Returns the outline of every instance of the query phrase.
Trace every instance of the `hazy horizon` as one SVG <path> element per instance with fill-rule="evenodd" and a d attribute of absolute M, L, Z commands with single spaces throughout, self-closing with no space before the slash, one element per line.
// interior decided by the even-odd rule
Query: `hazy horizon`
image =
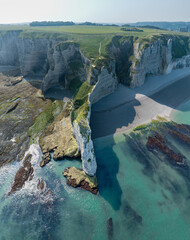
<path fill-rule="evenodd" d="M 1 7 L 0 24 L 26 23 L 34 21 L 66 21 L 81 22 L 90 21 L 90 22 L 115 23 L 152 22 L 158 21 L 167 22 L 190 21 L 189 14 L 190 2 L 186 0 L 179 1 L 175 0 L 169 0 L 167 1 L 161 0 L 157 2 L 150 0 L 135 0 L 131 1 L 125 0 L 104 0 L 103 2 L 100 0 L 93 1 L 87 0 L 56 0 L 53 2 L 48 2 L 44 0 L 35 0 L 31 1 L 17 0 L 1 0 Z"/>

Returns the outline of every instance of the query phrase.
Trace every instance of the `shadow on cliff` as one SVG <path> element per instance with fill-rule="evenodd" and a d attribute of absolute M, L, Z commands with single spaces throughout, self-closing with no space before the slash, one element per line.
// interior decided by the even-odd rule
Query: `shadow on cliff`
<path fill-rule="evenodd" d="M 63 100 L 64 97 L 71 98 L 72 96 L 72 92 L 70 90 L 66 89 L 60 84 L 61 85 L 57 85 L 50 88 L 45 92 L 45 97 L 49 99 L 56 100 Z M 34 76 L 36 77 L 27 77 L 24 79 L 34 87 L 38 89 L 42 89 L 42 77 L 38 76 Z"/>
<path fill-rule="evenodd" d="M 97 177 L 99 190 L 99 194 L 111 205 L 114 210 L 119 210 L 121 206 L 121 201 L 122 191 L 119 183 L 117 179 L 117 175 L 119 170 L 119 160 L 113 149 L 115 142 L 113 138 L 114 137 L 109 137 L 105 139 L 101 139 L 96 142 L 96 139 L 95 142 L 95 150 L 97 161 L 98 168 L 97 169 Z"/>

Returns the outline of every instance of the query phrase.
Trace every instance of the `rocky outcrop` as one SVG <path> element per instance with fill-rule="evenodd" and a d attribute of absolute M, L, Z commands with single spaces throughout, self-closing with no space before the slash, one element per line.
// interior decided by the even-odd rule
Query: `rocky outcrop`
<path fill-rule="evenodd" d="M 78 187 L 79 187 L 85 190 L 89 191 L 94 194 L 98 194 L 97 181 L 96 177 L 89 177 L 89 176 L 85 174 L 85 172 L 81 170 L 74 167 L 70 167 L 72 168 L 66 168 L 63 173 L 63 177 L 64 175 L 67 179 L 67 184 L 75 188 Z"/>
<path fill-rule="evenodd" d="M 23 159 L 25 151 L 28 149 L 29 139 L 29 130 L 33 125 L 36 119 L 40 116 L 42 112 L 46 112 L 52 105 L 52 100 L 44 99 L 37 97 L 38 89 L 25 80 L 19 81 L 23 78 L 6 76 L 0 73 L 0 167 L 6 163 L 10 163 L 14 161 Z M 38 127 L 40 127 L 42 123 L 38 123 Z M 36 131 L 39 132 L 39 130 Z"/>
<path fill-rule="evenodd" d="M 65 99 L 65 105 L 63 109 L 60 114 L 56 117 L 52 124 L 46 128 L 44 132 L 40 135 L 39 142 L 39 144 L 42 150 L 43 154 L 43 158 L 40 164 L 41 168 L 45 165 L 50 161 L 50 157 L 49 153 L 52 151 L 54 152 L 53 157 L 54 160 L 57 160 L 62 159 L 66 157 L 75 158 L 79 156 L 80 154 L 78 147 L 78 145 L 75 139 L 71 122 L 71 114 L 72 108 L 71 101 L 66 101 Z"/>
<path fill-rule="evenodd" d="M 85 120 L 81 120 L 79 123 L 76 119 L 73 123 L 73 126 L 74 134 L 76 138 L 81 154 L 82 164 L 84 172 L 90 176 L 94 176 L 96 173 L 97 167 L 96 158 L 94 152 L 94 148 L 93 143 L 91 137 L 91 129 L 89 124 L 91 112 L 91 106 L 89 102 L 89 109 L 87 117 Z"/>
<path fill-rule="evenodd" d="M 14 192 L 20 190 L 24 185 L 27 180 L 32 180 L 33 176 L 34 169 L 33 168 L 31 164 L 31 160 L 32 156 L 31 154 L 27 154 L 23 162 L 23 166 L 18 170 L 15 176 L 13 185 L 12 186 L 11 191 L 7 194 L 9 195 Z"/>
<path fill-rule="evenodd" d="M 49 152 L 45 152 L 42 157 L 42 160 L 40 162 L 40 167 L 44 167 L 45 166 L 51 161 L 51 156 Z"/>

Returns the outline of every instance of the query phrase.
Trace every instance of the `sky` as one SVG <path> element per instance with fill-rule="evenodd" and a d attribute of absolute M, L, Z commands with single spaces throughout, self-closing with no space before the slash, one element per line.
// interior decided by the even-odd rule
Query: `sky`
<path fill-rule="evenodd" d="M 126 23 L 142 21 L 190 21 L 190 0 L 0 0 L 0 23 L 18 23 L 36 21 L 41 21 L 45 20 L 50 21 L 67 21 L 82 22 L 86 21 L 108 23 Z"/>

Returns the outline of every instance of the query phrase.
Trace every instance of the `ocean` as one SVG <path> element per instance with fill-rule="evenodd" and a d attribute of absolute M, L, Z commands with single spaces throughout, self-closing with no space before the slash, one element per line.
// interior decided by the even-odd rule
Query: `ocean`
<path fill-rule="evenodd" d="M 64 159 L 60 161 L 52 161 L 43 168 L 39 168 L 40 151 L 37 145 L 33 145 L 35 156 L 32 161 L 34 169 L 34 179 L 27 183 L 22 190 L 8 196 L 16 172 L 22 164 L 18 162 L 0 168 L 0 240 L 49 240 L 76 240 L 80 239 L 105 240 L 109 239 L 122 240 L 190 240 L 190 234 L 190 155 L 189 146 L 179 141 L 167 134 L 168 144 L 184 155 L 186 160 L 186 166 L 179 166 L 165 158 L 161 153 L 149 151 L 146 146 L 149 129 L 144 130 L 143 126 L 140 130 L 95 139 L 94 144 L 98 167 L 97 176 L 99 187 L 99 195 L 94 195 L 79 188 L 75 189 L 67 185 L 62 173 L 66 167 L 73 166 L 81 168 L 81 161 Z M 179 123 L 190 124 L 190 101 L 183 104 L 172 113 L 172 119 Z M 37 183 L 43 179 L 44 183 L 44 189 L 37 188 Z"/>

